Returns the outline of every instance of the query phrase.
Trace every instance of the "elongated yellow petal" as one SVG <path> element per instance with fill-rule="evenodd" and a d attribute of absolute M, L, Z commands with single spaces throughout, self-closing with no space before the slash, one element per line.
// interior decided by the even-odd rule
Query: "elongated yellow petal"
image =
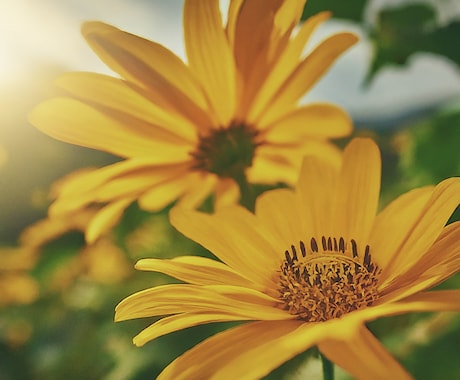
<path fill-rule="evenodd" d="M 138 130 L 129 130 L 126 126 L 89 106 L 79 101 L 68 98 L 54 98 L 40 104 L 31 112 L 29 119 L 31 123 L 44 132 L 59 140 L 91 148 L 102 150 L 123 157 L 161 156 L 182 158 L 183 161 L 187 158 L 188 150 L 176 144 L 168 144 L 164 141 L 156 141 L 152 139 L 147 139 L 143 132 Z"/>
<path fill-rule="evenodd" d="M 386 380 L 390 378 L 401 380 L 412 378 L 404 369 L 389 353 L 373 335 L 363 326 L 353 338 L 346 341 L 336 340 L 331 340 L 321 341 L 318 345 L 319 350 L 328 358 L 339 365 L 352 375 L 354 378 L 364 380 L 372 379 L 379 380 Z"/>
<path fill-rule="evenodd" d="M 189 174 L 189 181 L 187 185 L 187 188 L 177 204 L 178 206 L 191 209 L 195 209 L 200 206 L 207 197 L 212 193 L 216 186 L 219 180 L 217 176 L 213 174 L 209 174 L 200 172 Z"/>
<path fill-rule="evenodd" d="M 423 208 L 430 196 L 434 187 L 425 187 L 412 190 L 400 196 L 393 201 L 378 214 L 373 225 L 369 239 L 369 243 L 373 251 L 372 254 L 379 266 L 385 268 L 388 264 L 397 253 L 398 248 L 407 235 L 408 231 L 420 216 Z"/>
<path fill-rule="evenodd" d="M 440 235 L 447 221 L 460 202 L 460 178 L 451 178 L 443 181 L 437 185 L 423 208 L 417 218 L 407 229 L 407 233 L 399 246 L 396 250 L 397 253 L 383 270 L 385 277 L 385 282 L 388 282 L 397 276 L 409 270 L 415 261 L 416 263 L 428 250 Z"/>
<path fill-rule="evenodd" d="M 295 195 L 293 191 L 289 189 L 279 189 L 263 193 L 257 198 L 256 203 L 255 212 L 257 216 L 265 226 L 268 232 L 268 237 L 271 241 L 272 246 L 279 252 L 280 260 L 284 258 L 284 254 L 285 250 L 289 250 L 291 244 L 299 244 L 299 239 L 303 239 L 306 232 L 302 228 L 300 221 L 300 213 L 303 211 L 298 208 Z"/>
<path fill-rule="evenodd" d="M 447 226 L 434 244 L 418 261 L 414 262 L 409 270 L 402 273 L 391 281 L 386 286 L 382 286 L 381 293 L 386 301 L 401 299 L 416 293 L 435 286 L 456 273 L 460 270 L 460 247 L 458 243 L 460 240 L 460 221 Z"/>
<path fill-rule="evenodd" d="M 144 133 L 154 139 L 163 140 L 162 135 L 168 136 L 168 131 L 172 142 L 179 144 L 184 143 L 181 139 L 186 141 L 191 144 L 195 144 L 197 139 L 197 127 L 188 120 L 173 112 L 168 112 L 157 104 L 146 97 L 142 96 L 142 90 L 123 80 L 95 73 L 77 72 L 62 74 L 56 81 L 57 85 L 86 102 L 95 106 L 100 106 L 101 110 L 111 114 L 110 110 L 115 114 L 126 114 L 131 116 L 136 120 L 142 121 L 150 128 Z M 132 129 L 135 128 L 136 124 L 131 123 L 128 128 Z"/>
<path fill-rule="evenodd" d="M 196 346 L 174 361 L 161 373 L 158 379 L 181 379 L 198 378 L 221 379 L 255 379 L 262 378 L 274 369 L 293 357 L 301 353 L 319 342 L 332 336 L 345 339 L 356 329 L 346 329 L 344 324 L 340 319 L 319 324 L 307 324 L 297 320 L 292 321 L 274 321 L 252 322 L 228 330 L 209 338 Z"/>
<path fill-rule="evenodd" d="M 340 55 L 357 41 L 357 37 L 349 33 L 341 33 L 328 38 L 312 51 L 296 68 L 289 77 L 270 99 L 265 102 L 265 108 L 260 108 L 254 107 L 251 111 L 249 118 L 250 122 L 256 122 L 260 125 L 266 125 L 278 119 L 293 107 L 293 106 L 316 82 L 330 67 L 335 60 Z M 258 115 L 257 119 L 253 116 Z"/>
<path fill-rule="evenodd" d="M 238 187 L 234 180 L 229 178 L 221 178 L 217 184 L 215 190 L 215 195 L 214 206 L 215 210 L 219 210 L 220 208 L 230 206 L 228 205 L 233 205 L 237 203 L 240 197 L 240 192 Z"/>
<path fill-rule="evenodd" d="M 299 179 L 296 189 L 299 199 L 299 223 L 305 235 L 304 239 L 310 239 L 311 237 L 320 238 L 320 236 L 335 236 L 335 232 L 332 228 L 335 215 L 334 205 L 332 201 L 334 192 L 337 187 L 338 168 L 325 161 L 315 157 L 306 156 L 303 162 Z"/>
<path fill-rule="evenodd" d="M 229 42 L 233 51 L 235 39 L 235 34 L 236 24 L 238 19 L 238 15 L 240 14 L 242 4 L 247 0 L 233 0 L 229 2 L 227 18 L 227 22 L 226 31 Z"/>
<path fill-rule="evenodd" d="M 174 158 L 163 157 L 159 157 L 140 157 L 118 162 L 99 169 L 95 169 L 88 172 L 80 173 L 66 181 L 62 185 L 58 193 L 59 195 L 68 196 L 72 195 L 75 196 L 99 188 L 113 180 L 120 180 L 124 181 L 126 177 L 131 178 L 142 177 L 142 181 L 147 181 L 146 184 L 157 183 L 169 178 L 169 177 L 183 174 L 189 164 L 181 162 L 180 157 L 177 157 L 178 161 L 170 161 Z M 108 184 L 114 188 L 118 186 Z M 103 189 L 106 191 L 111 187 Z"/>
<path fill-rule="evenodd" d="M 282 4 L 282 0 L 246 0 L 241 5 L 236 22 L 234 45 L 235 60 L 238 68 L 245 80 L 250 80 L 250 74 L 256 74 L 253 70 L 258 57 L 263 55 L 265 63 L 268 59 L 267 55 L 273 42 L 270 37 L 274 27 L 274 18 L 276 13 Z M 264 67 L 258 68 L 264 70 Z"/>
<path fill-rule="evenodd" d="M 154 187 L 148 190 L 138 198 L 139 205 L 142 209 L 153 212 L 159 211 L 170 204 L 185 193 L 189 185 L 191 173 L 184 173 L 180 176 L 175 176 L 168 179 Z"/>
<path fill-rule="evenodd" d="M 261 85 L 254 99 L 248 119 L 252 122 L 259 119 L 259 113 L 266 108 L 271 99 L 283 84 L 286 79 L 292 74 L 298 64 L 298 61 L 303 50 L 312 33 L 318 25 L 330 17 L 330 12 L 322 12 L 306 20 L 300 28 L 298 33 L 291 40 Z M 261 128 L 266 127 L 262 122 Z"/>
<path fill-rule="evenodd" d="M 162 318 L 146 328 L 133 338 L 133 343 L 137 346 L 143 346 L 144 344 L 161 336 L 190 327 L 215 322 L 240 321 L 242 317 L 221 313 L 201 313 L 195 314 L 187 313 L 183 313 Z"/>
<path fill-rule="evenodd" d="M 335 187 L 336 201 L 334 207 L 333 223 L 335 223 L 334 231 L 337 231 L 338 236 L 342 236 L 346 239 L 355 239 L 359 245 L 367 244 L 369 236 L 376 214 L 378 205 L 380 188 L 381 168 L 381 161 L 379 149 L 375 143 L 370 139 L 360 138 L 356 138 L 345 148 L 343 162 L 340 177 Z"/>
<path fill-rule="evenodd" d="M 214 215 L 210 215 L 189 210 L 174 208 L 170 214 L 170 219 L 173 226 L 186 236 L 197 242 L 212 252 L 220 259 L 245 277 L 261 285 L 271 284 L 273 271 L 277 269 L 279 264 L 275 259 L 277 254 L 254 224 L 254 218 L 249 212 L 240 214 L 238 219 L 234 218 L 230 220 L 220 216 L 224 208 Z"/>
<path fill-rule="evenodd" d="M 378 319 L 378 318 L 398 315 L 415 312 L 428 312 L 451 311 L 460 311 L 460 290 L 442 290 L 436 291 L 423 292 L 409 296 L 404 299 L 393 302 L 385 296 L 378 300 L 374 306 L 359 310 L 348 314 L 345 319 L 352 325 L 360 324 Z"/>
<path fill-rule="evenodd" d="M 187 166 L 182 164 L 174 165 L 148 165 L 153 161 L 132 159 L 86 173 L 77 176 L 68 181 L 62 186 L 57 199 L 50 208 L 50 214 L 55 215 L 72 211 L 91 203 L 96 202 L 103 203 L 121 199 L 123 196 L 132 199 L 136 198 L 150 188 L 152 189 L 166 181 L 171 181 L 174 177 L 183 177 Z"/>
<path fill-rule="evenodd" d="M 122 215 L 124 211 L 135 199 L 130 198 L 124 198 L 120 200 L 113 202 L 101 209 L 91 221 L 88 226 L 85 232 L 85 238 L 87 243 L 90 244 L 94 243 L 99 237 L 111 229 L 118 222 Z"/>
<path fill-rule="evenodd" d="M 343 137 L 349 135 L 353 129 L 351 120 L 348 114 L 342 109 L 332 104 L 320 103 L 315 103 L 299 107 L 287 114 L 281 119 L 267 127 L 267 131 L 265 135 L 266 141 L 277 143 L 293 143 L 297 142 L 301 139 L 318 138 L 322 139 Z"/>
<path fill-rule="evenodd" d="M 257 158 L 251 167 L 247 169 L 247 177 L 250 183 L 261 183 L 270 184 L 285 183 L 290 184 L 295 183 L 298 176 L 297 168 L 288 161 L 282 157 L 281 153 L 276 153 L 277 149 L 269 149 L 268 146 L 263 146 L 259 149 Z M 284 152 L 289 151 L 295 156 L 298 152 L 294 149 L 283 149 Z"/>
<path fill-rule="evenodd" d="M 205 95 L 197 80 L 184 63 L 170 51 L 159 44 L 120 30 L 112 26 L 99 22 L 87 22 L 82 25 L 82 33 L 91 47 L 108 66 L 125 78 L 141 87 L 148 88 L 150 95 L 159 106 L 168 108 L 184 115 L 195 122 L 197 126 L 206 125 L 210 120 L 204 111 L 208 108 Z"/>
<path fill-rule="evenodd" d="M 236 76 L 234 59 L 222 25 L 222 20 L 218 2 L 211 0 L 186 0 L 184 6 L 184 35 L 186 50 L 190 68 L 200 81 L 205 89 L 209 101 L 215 113 L 215 118 L 221 127 L 227 125 L 231 120 L 235 109 L 236 99 Z"/>
<path fill-rule="evenodd" d="M 225 284 L 230 285 L 250 287 L 256 286 L 226 265 L 213 259 L 195 256 L 184 256 L 171 259 L 142 259 L 136 263 L 136 269 L 147 271 L 151 271 L 163 273 L 189 283 L 197 285 Z"/>
<path fill-rule="evenodd" d="M 221 379 L 239 379 L 243 380 L 257 378 L 251 374 L 240 372 L 240 368 L 246 372 L 248 366 L 236 367 L 224 374 L 216 374 L 229 360 L 239 356 L 245 356 L 247 361 L 251 360 L 250 352 L 258 351 L 268 354 L 272 352 L 267 346 L 278 339 L 295 330 L 301 323 L 299 320 L 287 323 L 256 322 L 248 323 L 215 335 L 199 344 L 175 360 L 159 375 L 158 380 L 184 380 L 194 378 Z M 276 363 L 272 364 L 268 359 L 261 366 L 255 363 L 251 366 L 253 370 L 257 368 L 267 374 L 271 368 L 276 368 Z M 283 353 L 282 349 L 279 354 Z"/>
<path fill-rule="evenodd" d="M 235 316 L 239 316 L 241 320 L 251 319 L 268 320 L 285 320 L 295 318 L 291 314 L 277 307 L 279 301 L 263 293 L 253 289 L 235 286 L 223 285 L 201 286 L 186 284 L 170 284 L 144 290 L 127 297 L 116 306 L 115 320 L 119 321 L 123 320 L 183 313 L 222 313 Z"/>

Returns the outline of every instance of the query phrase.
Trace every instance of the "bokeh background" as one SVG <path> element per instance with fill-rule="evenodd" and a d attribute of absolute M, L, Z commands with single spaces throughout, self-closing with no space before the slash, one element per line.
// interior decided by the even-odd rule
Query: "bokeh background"
<path fill-rule="evenodd" d="M 152 379 L 173 358 L 206 336 L 227 326 L 223 324 L 193 328 L 164 337 L 141 348 L 132 347 L 131 338 L 151 321 L 132 321 L 113 324 L 113 309 L 119 301 L 133 292 L 171 279 L 161 275 L 135 272 L 132 265 L 140 257 L 168 257 L 190 253 L 205 255 L 210 254 L 169 227 L 166 211 L 150 215 L 132 206 L 114 232 L 90 247 L 85 246 L 82 232 L 86 218 L 54 224 L 44 220 L 54 183 L 76 169 L 99 166 L 118 160 L 110 155 L 58 142 L 34 129 L 27 121 L 27 114 L 33 106 L 56 92 L 51 81 L 61 72 L 79 70 L 110 73 L 85 43 L 79 32 L 81 23 L 86 20 L 100 20 L 163 44 L 185 59 L 182 37 L 182 0 L 17 0 L 0 2 L 0 379 Z M 370 135 L 380 144 L 383 156 L 382 206 L 397 195 L 414 187 L 436 183 L 445 178 L 460 175 L 460 2 L 456 0 L 309 0 L 304 14 L 305 18 L 322 10 L 332 10 L 334 17 L 315 33 L 311 46 L 331 33 L 347 30 L 357 33 L 362 40 L 346 53 L 305 99 L 330 101 L 340 104 L 350 113 L 355 123 L 355 135 Z M 446 313 L 434 315 L 424 314 L 385 319 L 370 326 L 417 379 L 460 379 L 460 316 Z M 311 360 L 290 378 L 320 376 L 318 362 Z M 460 278 L 456 275 L 442 287 L 460 287 Z M 280 378 L 281 371 L 273 373 L 270 378 Z M 458 209 L 451 220 L 460 219 Z"/>

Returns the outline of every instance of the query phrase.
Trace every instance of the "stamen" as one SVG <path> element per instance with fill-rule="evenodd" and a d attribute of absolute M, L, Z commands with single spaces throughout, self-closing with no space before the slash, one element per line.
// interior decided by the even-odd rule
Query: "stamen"
<path fill-rule="evenodd" d="M 303 241 L 300 241 L 299 244 L 301 250 L 302 256 L 303 257 L 307 256 L 306 255 L 306 250 L 305 245 Z"/>
<path fill-rule="evenodd" d="M 338 238 L 322 236 L 321 241 L 323 249 L 320 253 L 316 238 L 311 238 L 310 243 L 311 251 L 307 251 L 304 241 L 300 241 L 299 245 L 302 256 L 298 258 L 296 246 L 291 245 L 290 250 L 285 251 L 286 260 L 281 263 L 279 281 L 279 295 L 284 304 L 284 308 L 300 319 L 311 322 L 319 322 L 341 317 L 345 314 L 371 305 L 379 296 L 377 287 L 380 270 L 372 261 L 370 245 L 366 245 L 364 249 L 364 255 L 360 256 L 356 240 L 350 238 L 351 252 L 346 249 L 347 244 L 342 236 Z"/>
<path fill-rule="evenodd" d="M 357 246 L 356 241 L 353 239 L 351 239 L 352 249 L 353 257 L 358 257 Z"/>
<path fill-rule="evenodd" d="M 322 243 L 323 251 L 326 251 L 327 249 L 326 240 L 325 236 L 322 236 Z"/>
<path fill-rule="evenodd" d="M 296 249 L 294 245 L 291 245 L 292 256 L 294 261 L 297 261 L 298 260 L 297 253 Z"/>
<path fill-rule="evenodd" d="M 314 252 L 318 252 L 318 246 L 315 238 L 311 238 L 311 250 Z M 324 237 L 323 238 L 324 240 Z"/>

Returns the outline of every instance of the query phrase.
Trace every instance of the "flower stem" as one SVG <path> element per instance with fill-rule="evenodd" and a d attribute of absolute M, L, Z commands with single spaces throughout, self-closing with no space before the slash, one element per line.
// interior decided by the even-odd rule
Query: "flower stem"
<path fill-rule="evenodd" d="M 323 380 L 334 380 L 334 367 L 333 363 L 322 354 L 320 354 L 321 360 L 322 360 L 323 376 Z"/>
<path fill-rule="evenodd" d="M 254 212 L 255 206 L 255 193 L 253 188 L 249 185 L 244 169 L 233 172 L 233 178 L 238 185 L 240 192 L 241 197 L 240 198 L 240 204 L 249 210 L 249 211 Z"/>

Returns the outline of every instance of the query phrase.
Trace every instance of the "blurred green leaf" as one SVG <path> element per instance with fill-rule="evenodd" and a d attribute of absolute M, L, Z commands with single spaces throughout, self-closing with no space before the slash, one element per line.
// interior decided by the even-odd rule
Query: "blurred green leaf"
<path fill-rule="evenodd" d="M 323 11 L 331 11 L 334 18 L 346 19 L 351 21 L 360 22 L 362 18 L 363 10 L 367 0 L 350 0 L 346 1 L 326 0 L 309 0 L 305 8 L 302 17 L 302 21 L 313 15 Z"/>
<path fill-rule="evenodd" d="M 460 66 L 460 52 L 457 46 L 460 39 L 460 22 L 455 21 L 445 26 L 436 25 L 437 15 L 435 9 L 430 5 L 425 3 L 407 4 L 397 8 L 383 9 L 378 16 L 377 25 L 369 33 L 374 49 L 374 56 L 366 78 L 367 82 L 371 81 L 377 72 L 385 66 L 390 65 L 405 65 L 410 57 L 417 52 L 426 52 L 443 55 Z"/>
<path fill-rule="evenodd" d="M 381 68 L 387 65 L 404 65 L 410 56 L 418 51 L 426 49 L 427 39 L 436 17 L 435 11 L 429 4 L 410 4 L 397 8 L 383 9 L 378 16 L 377 24 L 374 29 L 370 31 L 370 38 L 372 42 L 374 50 L 374 56 L 367 77 L 368 83 Z"/>

